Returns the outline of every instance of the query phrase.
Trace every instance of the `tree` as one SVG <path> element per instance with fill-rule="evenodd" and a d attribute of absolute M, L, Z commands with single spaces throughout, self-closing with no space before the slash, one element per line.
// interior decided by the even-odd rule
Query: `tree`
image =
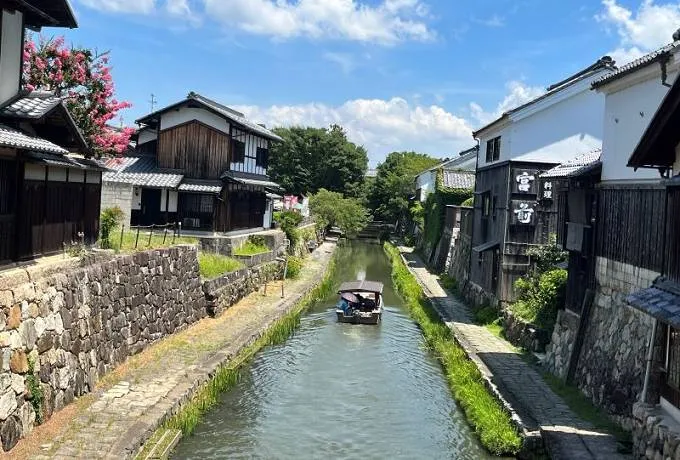
<path fill-rule="evenodd" d="M 340 193 L 329 191 L 325 189 L 321 189 L 315 194 L 310 196 L 309 204 L 311 212 L 318 225 L 322 228 L 327 228 L 331 226 L 338 226 L 345 235 L 351 237 L 355 235 L 359 232 L 366 226 L 370 219 L 368 211 L 356 198 L 346 198 Z"/>
<path fill-rule="evenodd" d="M 38 90 L 50 91 L 63 98 L 69 111 L 80 129 L 93 152 L 97 156 L 123 152 L 128 145 L 130 137 L 135 130 L 131 128 L 115 129 L 107 124 L 116 117 L 120 111 L 131 106 L 128 102 L 118 101 L 115 97 L 108 52 L 100 54 L 85 48 L 66 47 L 63 37 L 51 39 L 40 38 L 37 44 L 28 36 L 24 46 L 24 59 L 23 78 L 24 88 L 29 91 Z"/>
<path fill-rule="evenodd" d="M 348 196 L 356 197 L 360 196 L 368 163 L 367 153 L 365 149 L 349 141 L 343 128 L 333 124 L 329 129 L 306 127 L 277 128 L 273 131 L 283 138 L 284 142 L 273 145 L 269 168 L 269 175 L 288 191 L 295 194 L 303 194 L 314 193 L 323 188 L 327 190 L 338 192 Z"/>
<path fill-rule="evenodd" d="M 408 215 L 409 198 L 415 194 L 415 177 L 423 171 L 439 163 L 441 161 L 427 155 L 414 152 L 392 152 L 387 157 L 385 161 L 378 166 L 377 173 L 370 202 L 376 219 L 382 220 L 393 223 L 403 217 Z"/>

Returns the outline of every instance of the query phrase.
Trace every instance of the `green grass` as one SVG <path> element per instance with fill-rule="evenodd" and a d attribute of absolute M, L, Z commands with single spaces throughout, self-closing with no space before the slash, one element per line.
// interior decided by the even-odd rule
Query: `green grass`
<path fill-rule="evenodd" d="M 233 255 L 240 256 L 250 256 L 267 252 L 271 251 L 267 246 L 259 244 L 254 243 L 250 241 L 248 241 L 238 248 L 234 250 Z"/>
<path fill-rule="evenodd" d="M 280 319 L 252 344 L 244 348 L 228 363 L 218 368 L 213 378 L 201 387 L 193 397 L 180 410 L 165 423 L 161 429 L 180 429 L 185 436 L 191 434 L 199 423 L 202 416 L 219 402 L 219 395 L 233 388 L 240 380 L 242 368 L 264 347 L 282 344 L 293 335 L 300 323 L 301 315 L 315 302 L 327 296 L 333 290 L 332 279 L 335 269 L 335 262 L 332 258 L 321 283 L 300 300 L 290 312 Z"/>
<path fill-rule="evenodd" d="M 422 289 L 403 262 L 397 249 L 389 243 L 385 243 L 384 248 L 392 263 L 392 276 L 395 286 L 407 305 L 414 320 L 419 324 L 428 346 L 438 358 L 441 363 L 452 392 L 483 445 L 494 455 L 511 455 L 517 453 L 522 445 L 522 440 L 508 413 L 501 404 L 488 390 L 476 365 L 468 359 L 464 351 L 456 342 L 451 331 L 441 320 L 423 293 Z"/>
<path fill-rule="evenodd" d="M 224 274 L 235 271 L 243 267 L 242 263 L 235 259 L 230 257 L 218 254 L 202 252 L 198 255 L 200 274 L 203 278 L 210 279 L 215 278 Z"/>
<path fill-rule="evenodd" d="M 177 237 L 173 238 L 173 232 L 169 230 L 166 235 L 162 230 L 155 229 L 149 245 L 150 232 L 144 230 L 140 230 L 138 239 L 136 231 L 124 231 L 121 246 L 121 233 L 119 228 L 113 230 L 110 236 L 111 248 L 117 251 L 141 251 L 149 249 L 156 249 L 179 244 L 196 244 L 198 239 L 190 237 Z"/>
<path fill-rule="evenodd" d="M 453 293 L 458 293 L 459 286 L 457 280 L 447 274 L 441 274 L 439 278 L 440 285 L 449 291 Z"/>

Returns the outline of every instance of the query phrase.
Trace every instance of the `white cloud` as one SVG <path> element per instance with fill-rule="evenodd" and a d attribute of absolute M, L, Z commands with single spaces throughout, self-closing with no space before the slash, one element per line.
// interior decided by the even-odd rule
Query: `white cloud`
<path fill-rule="evenodd" d="M 474 21 L 478 23 L 484 25 L 488 27 L 496 28 L 505 26 L 505 19 L 497 14 L 495 14 L 490 17 L 486 19 L 478 19 Z"/>
<path fill-rule="evenodd" d="M 345 74 L 348 74 L 352 72 L 356 66 L 355 58 L 352 54 L 346 53 L 327 52 L 323 54 L 323 58 L 338 65 Z"/>
<path fill-rule="evenodd" d="M 317 103 L 283 106 L 260 107 L 256 106 L 234 106 L 255 121 L 264 123 L 268 126 L 292 126 L 296 125 L 326 127 L 334 123 L 340 124 L 347 130 L 350 140 L 367 148 L 372 164 L 382 161 L 387 153 L 397 150 L 413 150 L 441 157 L 450 156 L 475 143 L 471 136 L 472 129 L 466 120 L 451 113 L 436 105 L 428 106 L 415 105 L 402 98 L 396 97 L 388 100 L 378 99 L 362 99 L 350 100 L 339 106 L 333 106 Z"/>
<path fill-rule="evenodd" d="M 527 86 L 521 82 L 517 81 L 511 81 L 506 84 L 506 88 L 508 89 L 508 93 L 502 101 L 497 106 L 495 110 L 491 111 L 486 111 L 478 104 L 473 101 L 470 105 L 470 109 L 472 117 L 477 123 L 480 126 L 486 125 L 498 118 L 504 113 L 515 108 L 540 96 L 545 93 L 545 89 L 541 87 L 535 87 Z"/>
<path fill-rule="evenodd" d="M 148 14 L 155 10 L 156 4 L 156 0 L 79 0 L 84 6 L 109 12 L 120 13 Z"/>
<path fill-rule="evenodd" d="M 605 25 L 613 27 L 620 38 L 620 46 L 610 53 L 619 65 L 629 62 L 645 53 L 660 47 L 672 41 L 672 35 L 680 26 L 680 2 L 674 2 L 656 5 L 653 0 L 644 0 L 635 12 L 617 3 L 617 0 L 603 0 L 604 11 L 597 15 L 596 19 Z"/>

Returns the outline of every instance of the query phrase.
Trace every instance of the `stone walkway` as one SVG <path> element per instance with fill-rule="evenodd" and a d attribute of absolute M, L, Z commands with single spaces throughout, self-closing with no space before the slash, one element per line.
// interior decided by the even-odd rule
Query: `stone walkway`
<path fill-rule="evenodd" d="M 285 299 L 281 299 L 281 282 L 269 286 L 267 296 L 262 291 L 251 294 L 217 318 L 205 318 L 186 330 L 164 339 L 131 358 L 105 378 L 90 404 L 82 407 L 67 427 L 57 430 L 59 434 L 53 439 L 26 439 L 21 443 L 33 443 L 41 447 L 25 453 L 29 458 L 50 459 L 80 458 L 87 459 L 103 458 L 118 459 L 131 457 L 175 408 L 188 399 L 217 367 L 228 361 L 292 308 L 302 296 L 319 283 L 335 248 L 335 244 L 326 242 L 310 256 L 298 280 L 285 282 Z M 42 436 L 39 427 L 31 436 Z"/>
<path fill-rule="evenodd" d="M 511 406 L 529 431 L 539 430 L 549 456 L 553 459 L 618 459 L 629 458 L 617 453 L 617 441 L 613 436 L 594 430 L 592 425 L 578 417 L 559 396 L 554 393 L 539 374 L 504 340 L 494 335 L 484 327 L 474 324 L 470 310 L 461 300 L 448 295 L 440 285 L 437 277 L 429 272 L 419 257 L 408 248 L 400 247 L 403 256 L 424 290 L 470 357 L 477 362 L 482 372 L 488 376 L 504 398 Z"/>

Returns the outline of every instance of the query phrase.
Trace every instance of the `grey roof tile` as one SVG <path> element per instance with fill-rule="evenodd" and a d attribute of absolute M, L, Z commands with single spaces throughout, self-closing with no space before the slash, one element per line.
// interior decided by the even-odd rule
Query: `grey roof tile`
<path fill-rule="evenodd" d="M 115 182 L 126 183 L 141 187 L 160 188 L 177 188 L 183 179 L 183 175 L 180 171 L 162 169 L 157 167 L 155 157 L 150 155 L 141 155 L 139 156 L 133 156 L 112 158 L 106 161 L 105 166 L 113 172 L 104 173 L 103 180 L 109 182 Z"/>
<path fill-rule="evenodd" d="M 220 193 L 224 185 L 223 181 L 215 180 L 208 180 L 188 179 L 184 179 L 177 189 L 180 191 L 188 192 L 207 193 Z"/>
<path fill-rule="evenodd" d="M 540 175 L 541 178 L 554 178 L 575 176 L 581 173 L 600 162 L 601 149 L 597 149 L 578 156 L 547 171 Z"/>
<path fill-rule="evenodd" d="M 615 71 L 605 75 L 593 82 L 593 88 L 598 88 L 610 82 L 623 77 L 628 74 L 632 73 L 637 70 L 653 63 L 668 54 L 675 51 L 680 45 L 680 41 L 674 41 L 674 42 L 666 45 L 627 64 L 620 66 Z"/>
<path fill-rule="evenodd" d="M 41 118 L 63 102 L 51 92 L 40 92 L 36 91 L 16 100 L 10 104 L 0 109 L 0 116 L 22 118 L 37 119 Z"/>
<path fill-rule="evenodd" d="M 651 287 L 630 294 L 626 299 L 627 303 L 633 307 L 667 323 L 674 327 L 680 328 L 680 286 L 663 278 L 658 278 Z"/>
<path fill-rule="evenodd" d="M 443 172 L 443 186 L 447 188 L 456 189 L 473 189 L 475 184 L 475 173 L 464 171 L 446 170 L 446 168 Z"/>
<path fill-rule="evenodd" d="M 50 153 L 65 154 L 67 150 L 51 142 L 41 138 L 32 136 L 13 128 L 0 124 L 0 146 Z"/>
<path fill-rule="evenodd" d="M 270 180 L 268 176 L 237 172 L 233 171 L 227 171 L 222 174 L 221 178 L 240 184 L 257 186 L 280 190 L 282 186 Z"/>

